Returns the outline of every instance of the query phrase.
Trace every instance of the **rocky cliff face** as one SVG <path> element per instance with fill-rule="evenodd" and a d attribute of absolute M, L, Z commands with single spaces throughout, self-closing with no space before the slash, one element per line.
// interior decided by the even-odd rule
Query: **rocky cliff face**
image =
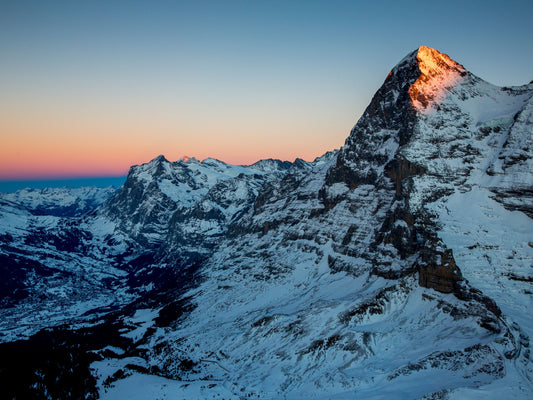
<path fill-rule="evenodd" d="M 242 212 L 252 206 L 260 188 L 270 182 L 281 179 L 291 169 L 297 169 L 299 164 L 294 164 L 277 160 L 262 160 L 250 166 L 235 166 L 213 159 L 207 159 L 201 162 L 192 158 L 171 163 L 161 155 L 147 164 L 132 167 L 124 186 L 99 210 L 102 215 L 109 218 L 117 224 L 118 229 L 143 247 L 149 248 L 162 245 L 167 254 L 176 253 L 182 255 L 187 253 L 200 255 L 212 249 L 226 233 L 233 220 Z"/>
<path fill-rule="evenodd" d="M 168 162 L 163 156 L 131 170 L 125 185 L 93 215 L 74 220 L 60 220 L 51 231 L 50 243 L 75 228 L 91 234 L 67 253 L 80 264 L 114 265 L 114 276 L 106 290 L 94 284 L 94 289 L 114 310 L 88 309 L 77 321 L 93 341 L 76 348 L 77 327 L 73 322 L 62 349 L 91 355 L 86 364 L 69 367 L 97 380 L 85 393 L 118 398 L 132 387 L 146 398 L 176 393 L 189 398 L 231 397 L 288 398 L 465 398 L 483 395 L 529 398 L 533 373 L 529 350 L 533 324 L 529 314 L 533 261 L 531 206 L 532 112 L 533 85 L 501 89 L 485 82 L 439 51 L 422 46 L 394 67 L 339 151 L 327 153 L 313 162 L 265 160 L 248 167 L 231 166 L 216 160 Z M 16 228 L 5 229 L 2 253 L 12 260 L 16 251 L 35 249 Z M 23 226 L 30 218 L 20 210 L 2 208 L 2 216 Z M 46 261 L 65 253 L 51 246 Z M 41 383 L 52 393 L 61 393 L 62 387 Z M 41 227 L 50 222 L 33 216 L 33 223 Z M 102 329 L 112 341 L 100 341 Z M 116 289 L 112 300 L 108 288 Z M 21 315 L 21 305 L 12 314 Z"/>

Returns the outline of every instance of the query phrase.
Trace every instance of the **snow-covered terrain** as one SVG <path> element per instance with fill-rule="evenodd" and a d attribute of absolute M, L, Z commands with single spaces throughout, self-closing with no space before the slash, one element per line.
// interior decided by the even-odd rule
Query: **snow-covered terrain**
<path fill-rule="evenodd" d="M 93 210 L 105 202 L 116 189 L 112 187 L 102 188 L 91 186 L 92 187 L 69 188 L 22 189 L 12 193 L 0 193 L 0 199 L 18 204 L 28 209 L 32 214 L 37 215 L 74 216 L 81 216 Z"/>
<path fill-rule="evenodd" d="M 7 393 L 38 397 L 45 392 L 56 398 L 129 398 L 400 399 L 531 398 L 533 373 L 530 351 L 533 265 L 533 149 L 533 85 L 500 89 L 482 80 L 445 55 L 424 46 L 405 57 L 394 67 L 339 151 L 329 152 L 312 162 L 264 160 L 247 167 L 229 165 L 215 159 L 168 161 L 163 156 L 131 169 L 125 184 L 92 212 L 82 215 L 41 215 L 27 204 L 40 204 L 39 197 L 0 199 L 0 230 L 3 284 L 0 347 L 3 376 Z M 29 364 L 18 364 L 15 355 L 37 346 L 44 348 L 44 356 Z"/>

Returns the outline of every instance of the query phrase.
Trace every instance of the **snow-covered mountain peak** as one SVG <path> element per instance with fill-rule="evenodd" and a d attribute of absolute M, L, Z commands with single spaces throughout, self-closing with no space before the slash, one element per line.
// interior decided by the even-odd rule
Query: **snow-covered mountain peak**
<path fill-rule="evenodd" d="M 469 140 L 480 127 L 485 130 L 497 125 L 496 132 L 505 132 L 514 123 L 514 119 L 533 95 L 531 85 L 508 88 L 497 87 L 477 77 L 447 55 L 424 45 L 409 54 L 394 67 L 351 132 L 339 154 L 337 164 L 328 172 L 327 184 L 342 182 L 352 188 L 362 184 L 373 183 L 384 175 L 387 164 L 399 155 L 407 156 L 406 146 L 417 148 L 425 147 L 428 151 L 411 158 L 425 158 L 437 148 L 458 139 Z"/>
<path fill-rule="evenodd" d="M 281 170 L 281 171 L 289 169 L 293 164 L 287 161 L 283 161 L 276 159 L 269 158 L 271 159 L 266 159 L 260 160 L 251 165 L 250 168 L 255 169 L 266 172 L 271 171 L 276 171 Z M 294 161 L 296 165 L 302 165 L 298 158 Z"/>
<path fill-rule="evenodd" d="M 164 155 L 162 154 L 154 158 L 151 162 L 168 162 L 168 161 Z"/>
<path fill-rule="evenodd" d="M 420 111 L 426 110 L 431 104 L 438 105 L 446 95 L 448 89 L 454 86 L 462 80 L 467 74 L 463 66 L 452 60 L 448 55 L 441 53 L 434 49 L 422 45 L 418 50 L 416 58 L 420 75 L 416 81 L 409 87 L 409 95 L 412 103 L 415 108 Z"/>
<path fill-rule="evenodd" d="M 168 233 L 169 221 L 178 221 L 180 227 L 187 225 L 182 221 L 194 218 L 202 220 L 189 229 L 201 233 L 208 227 L 208 232 L 225 232 L 225 226 L 215 229 L 210 225 L 217 224 L 225 225 L 235 213 L 250 205 L 260 187 L 268 181 L 282 178 L 294 164 L 272 159 L 262 160 L 250 166 L 231 165 L 213 158 L 207 158 L 201 161 L 191 157 L 173 162 L 169 161 L 162 154 L 147 163 L 131 167 L 125 184 L 106 204 L 100 211 L 118 223 L 119 229 L 139 242 L 160 243 Z M 206 218 L 210 220 L 209 224 L 205 222 Z"/>
<path fill-rule="evenodd" d="M 435 49 L 425 46 L 420 46 L 417 51 L 416 56 L 420 71 L 424 74 L 429 75 L 441 72 L 441 73 L 451 71 L 464 72 L 465 68 L 460 64 L 453 60 L 446 54 L 442 53 Z"/>
<path fill-rule="evenodd" d="M 198 160 L 194 157 L 190 157 L 186 155 L 178 160 L 184 163 L 193 162 L 197 162 Z"/>
<path fill-rule="evenodd" d="M 164 155 L 160 155 L 146 163 L 141 164 L 132 166 L 128 174 L 128 178 L 135 176 L 143 180 L 151 180 L 155 176 L 164 174 L 167 167 L 170 162 L 166 159 Z"/>

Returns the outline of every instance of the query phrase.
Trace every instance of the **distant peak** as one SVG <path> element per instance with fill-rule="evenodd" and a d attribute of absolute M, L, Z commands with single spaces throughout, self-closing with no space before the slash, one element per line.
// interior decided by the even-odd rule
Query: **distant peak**
<path fill-rule="evenodd" d="M 460 82 L 467 72 L 463 66 L 451 59 L 448 55 L 426 46 L 420 46 L 416 53 L 416 60 L 420 74 L 419 78 L 409 87 L 409 96 L 414 107 L 420 111 L 426 110 L 430 105 L 439 103 L 446 95 L 448 90 Z"/>
<path fill-rule="evenodd" d="M 185 164 L 195 164 L 200 162 L 199 160 L 192 156 L 189 156 L 185 155 L 178 160 L 179 161 Z"/>
<path fill-rule="evenodd" d="M 211 165 L 216 165 L 218 166 L 223 165 L 227 165 L 226 163 L 220 160 L 210 157 L 207 158 L 201 161 L 202 164 Z"/>
<path fill-rule="evenodd" d="M 158 156 L 152 160 L 155 162 L 168 162 L 168 161 L 164 155 L 160 155 Z"/>

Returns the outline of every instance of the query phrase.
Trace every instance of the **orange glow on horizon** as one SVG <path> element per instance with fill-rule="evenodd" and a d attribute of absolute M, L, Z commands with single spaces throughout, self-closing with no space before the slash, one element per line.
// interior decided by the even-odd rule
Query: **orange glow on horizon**
<path fill-rule="evenodd" d="M 230 164 L 249 165 L 261 159 L 270 158 L 292 161 L 296 158 L 302 158 L 309 161 L 343 145 L 357 117 L 353 110 L 363 110 L 364 104 L 357 107 L 350 103 L 350 95 L 341 104 L 331 107 L 338 94 L 332 89 L 324 91 L 324 84 L 315 88 L 305 80 L 294 82 L 295 86 L 268 86 L 256 77 L 242 77 L 231 85 L 226 81 L 200 75 L 186 80 L 187 74 L 177 73 L 162 81 L 151 73 L 141 86 L 128 82 L 129 76 L 104 76 L 102 82 L 94 81 L 94 76 L 89 74 L 87 79 L 78 79 L 78 75 L 58 78 L 49 82 L 45 76 L 36 75 L 27 83 L 8 86 L 0 97 L 0 179 L 24 179 L 126 174 L 131 166 L 145 163 L 161 154 L 172 162 L 186 155 L 198 159 L 215 158 Z M 60 82 L 55 87 L 51 82 Z"/>
<path fill-rule="evenodd" d="M 19 125 L 9 131 L 16 133 L 2 136 L 2 145 L 0 149 L 0 180 L 48 179 L 70 177 L 109 176 L 119 176 L 127 174 L 131 166 L 145 163 L 162 154 L 170 161 L 193 157 L 199 160 L 215 158 L 230 164 L 241 165 L 248 165 L 265 158 L 275 158 L 291 161 L 298 157 L 310 161 L 330 150 L 326 142 L 327 138 L 305 143 L 282 132 L 276 135 L 259 135 L 260 140 L 241 134 L 214 133 L 202 135 L 180 135 L 161 137 L 134 132 L 116 131 L 112 133 L 105 130 L 98 135 L 83 132 L 73 135 L 57 129 L 40 129 L 38 135 L 33 134 L 33 129 Z M 338 148 L 343 144 L 340 134 Z"/>
<path fill-rule="evenodd" d="M 286 107 L 282 113 L 269 107 L 231 108 L 221 109 L 217 107 L 195 110 L 196 104 L 185 105 L 174 112 L 174 105 L 169 103 L 166 110 L 152 108 L 148 102 L 131 106 L 91 108 L 82 102 L 65 103 L 61 102 L 33 103 L 30 97 L 0 102 L 0 179 L 9 180 L 43 178 L 126 175 L 131 166 L 145 163 L 162 154 L 170 161 L 178 160 L 185 155 L 198 159 L 213 158 L 235 165 L 249 165 L 261 159 L 270 158 L 293 161 L 296 157 L 311 161 L 328 151 L 342 146 L 353 124 L 353 116 L 347 115 L 320 113 L 308 106 Z"/>

